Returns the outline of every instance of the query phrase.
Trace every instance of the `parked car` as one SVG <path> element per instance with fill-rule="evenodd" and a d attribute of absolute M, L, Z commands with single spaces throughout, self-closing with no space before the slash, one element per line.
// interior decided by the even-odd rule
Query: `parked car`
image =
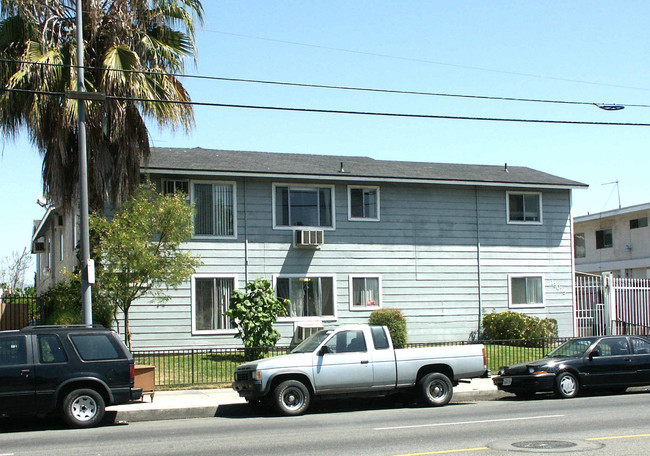
<path fill-rule="evenodd" d="M 93 328 L 69 326 L 34 326 L 18 331 L 0 331 L 0 414 L 13 415 L 44 415 L 57 411 L 68 425 L 78 428 L 96 426 L 104 418 L 105 406 L 137 400 L 141 397 L 141 389 L 134 388 L 134 361 L 132 355 L 114 331 L 103 328 Z"/>
<path fill-rule="evenodd" d="M 577 396 L 582 389 L 605 389 L 624 392 L 628 387 L 650 385 L 650 340 L 640 336 L 605 336 L 601 337 L 586 337 L 571 339 L 564 343 L 540 360 L 500 368 L 499 375 L 492 379 L 499 390 L 513 393 L 522 398 L 529 397 L 538 392 L 554 392 L 559 398 L 571 398 Z"/>
<path fill-rule="evenodd" d="M 301 415 L 308 409 L 312 397 L 328 398 L 344 395 L 363 395 L 382 396 L 409 389 L 417 390 L 422 403 L 433 406 L 446 405 L 452 398 L 453 388 L 460 380 L 475 377 L 487 377 L 486 359 L 483 344 L 441 347 L 394 349 L 388 328 L 381 326 L 355 325 L 319 331 L 301 343 L 287 355 L 254 361 L 239 366 L 235 369 L 233 388 L 242 397 L 253 403 L 272 403 L 280 413 L 286 415 Z"/>

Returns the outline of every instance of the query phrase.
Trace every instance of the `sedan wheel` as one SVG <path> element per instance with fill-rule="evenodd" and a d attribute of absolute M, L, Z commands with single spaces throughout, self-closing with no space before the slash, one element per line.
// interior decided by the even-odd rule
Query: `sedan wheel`
<path fill-rule="evenodd" d="M 555 384 L 555 392 L 558 397 L 563 398 L 572 398 L 578 395 L 579 389 L 579 383 L 577 377 L 573 374 L 569 372 L 562 372 L 556 377 Z"/>

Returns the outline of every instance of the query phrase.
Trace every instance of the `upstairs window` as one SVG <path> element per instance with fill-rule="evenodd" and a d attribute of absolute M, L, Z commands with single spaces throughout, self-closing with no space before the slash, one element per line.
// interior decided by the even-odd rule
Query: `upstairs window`
<path fill-rule="evenodd" d="M 542 198 L 541 193 L 533 193 L 527 192 L 523 193 L 507 192 L 507 207 L 508 223 L 542 224 Z"/>
<path fill-rule="evenodd" d="M 274 195 L 275 227 L 317 227 L 334 228 L 333 219 L 333 187 L 317 187 L 276 185 Z"/>
<path fill-rule="evenodd" d="M 636 229 L 646 227 L 648 226 L 648 217 L 641 217 L 643 218 L 634 219 L 630 220 L 630 229 Z"/>
<path fill-rule="evenodd" d="M 377 221 L 379 220 L 379 187 L 354 187 L 350 186 L 348 190 L 349 212 L 348 217 L 350 220 Z"/>
<path fill-rule="evenodd" d="M 613 248 L 613 233 L 612 229 L 605 229 L 596 231 L 596 249 Z"/>
<path fill-rule="evenodd" d="M 213 183 L 195 182 L 192 186 L 195 211 L 194 229 L 196 237 L 235 237 L 235 187 L 233 183 Z"/>

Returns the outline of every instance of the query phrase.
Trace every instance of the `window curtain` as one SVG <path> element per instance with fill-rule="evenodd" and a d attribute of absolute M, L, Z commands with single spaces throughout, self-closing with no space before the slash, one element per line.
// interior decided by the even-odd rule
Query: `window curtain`
<path fill-rule="evenodd" d="M 214 234 L 212 211 L 213 202 L 212 199 L 212 184 L 194 184 L 194 201 L 196 210 L 195 221 L 195 233 L 198 235 L 210 235 Z"/>
<path fill-rule="evenodd" d="M 353 278 L 353 306 L 362 307 L 378 305 L 379 288 L 378 279 L 374 278 Z"/>
<path fill-rule="evenodd" d="M 195 281 L 195 322 L 196 330 L 205 330 L 228 329 L 231 327 L 229 317 L 224 313 L 228 310 L 230 303 L 230 299 L 234 286 L 234 280 L 229 278 L 197 278 Z"/>

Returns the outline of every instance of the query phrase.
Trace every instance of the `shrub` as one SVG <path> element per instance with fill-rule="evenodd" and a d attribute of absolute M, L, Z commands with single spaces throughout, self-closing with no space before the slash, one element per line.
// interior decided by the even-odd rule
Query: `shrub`
<path fill-rule="evenodd" d="M 401 348 L 405 346 L 407 342 L 407 337 L 406 320 L 401 311 L 394 309 L 379 309 L 371 312 L 369 319 L 369 325 L 375 325 L 386 326 L 388 329 L 392 339 L 395 348 Z"/>
<path fill-rule="evenodd" d="M 484 315 L 482 320 L 483 332 L 482 339 L 487 340 L 519 340 L 523 341 L 525 346 L 534 346 L 540 339 L 557 338 L 558 329 L 556 320 L 551 318 L 540 319 L 540 318 L 516 312 L 507 311 L 499 313 L 494 312 Z"/>
<path fill-rule="evenodd" d="M 41 324 L 52 325 L 60 325 L 83 324 L 83 319 L 82 314 L 81 283 L 77 274 L 71 278 L 56 285 L 50 288 L 40 296 L 40 301 L 42 306 L 44 318 Z M 107 328 L 111 328 L 114 320 L 113 306 L 100 298 L 92 287 L 92 315 L 93 323 L 100 324 Z"/>
<path fill-rule="evenodd" d="M 240 337 L 244 345 L 247 359 L 252 360 L 260 357 L 268 351 L 268 347 L 273 347 L 280 338 L 280 334 L 273 326 L 278 317 L 287 315 L 288 300 L 276 298 L 270 281 L 259 278 L 247 284 L 245 291 L 237 290 L 232 291 L 230 306 L 226 313 L 230 319 L 232 326 L 237 329 L 238 333 L 235 337 Z"/>

